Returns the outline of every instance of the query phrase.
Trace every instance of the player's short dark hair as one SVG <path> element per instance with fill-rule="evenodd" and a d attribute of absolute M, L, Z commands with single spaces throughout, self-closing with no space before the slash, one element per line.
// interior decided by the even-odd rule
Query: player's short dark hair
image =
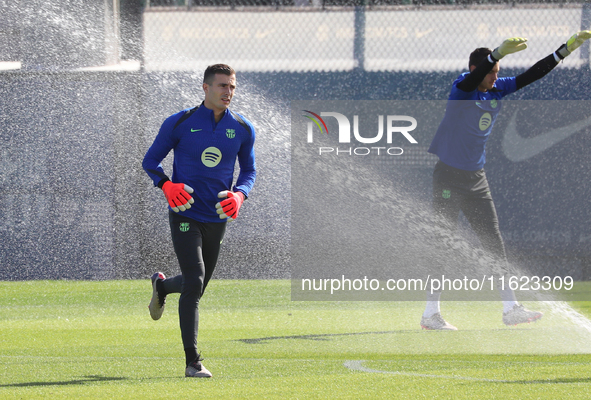
<path fill-rule="evenodd" d="M 478 48 L 473 51 L 470 55 L 469 60 L 469 69 L 472 65 L 476 66 L 489 55 L 492 53 L 492 50 L 488 48 L 482 47 L 484 48 Z"/>
<path fill-rule="evenodd" d="M 204 73 L 203 83 L 211 84 L 216 74 L 222 74 L 230 76 L 235 74 L 234 69 L 228 65 L 224 64 L 215 64 L 207 67 Z"/>

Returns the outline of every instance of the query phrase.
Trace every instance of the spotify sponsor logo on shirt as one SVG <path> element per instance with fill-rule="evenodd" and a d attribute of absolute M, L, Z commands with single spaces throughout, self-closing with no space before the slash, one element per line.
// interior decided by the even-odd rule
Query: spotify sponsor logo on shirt
<path fill-rule="evenodd" d="M 212 168 L 218 165 L 222 158 L 222 153 L 218 148 L 214 147 L 207 147 L 203 152 L 201 156 L 201 160 L 204 165 L 210 168 Z"/>
<path fill-rule="evenodd" d="M 488 129 L 491 124 L 492 120 L 492 117 L 490 113 L 486 112 L 481 117 L 479 121 L 479 129 L 482 131 L 484 131 Z"/>

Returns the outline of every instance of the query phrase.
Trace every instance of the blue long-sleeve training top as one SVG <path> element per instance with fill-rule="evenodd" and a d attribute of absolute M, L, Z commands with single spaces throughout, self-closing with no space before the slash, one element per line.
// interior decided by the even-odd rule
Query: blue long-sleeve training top
<path fill-rule="evenodd" d="M 487 59 L 483 60 L 472 72 L 462 74 L 454 81 L 449 97 L 444 117 L 427 152 L 437 155 L 442 162 L 456 168 L 469 171 L 477 171 L 484 167 L 486 160 L 486 144 L 500 110 L 502 98 L 540 79 L 550 72 L 558 63 L 554 54 L 550 54 L 516 77 L 498 78 L 493 89 L 485 92 L 478 91 L 478 85 L 496 64 Z"/>
<path fill-rule="evenodd" d="M 195 201 L 189 209 L 179 214 L 201 222 L 223 222 L 216 213 L 215 204 L 219 202 L 218 193 L 225 190 L 240 191 L 247 197 L 254 184 L 256 173 L 255 155 L 254 151 L 255 131 L 252 123 L 242 116 L 226 110 L 220 121 L 216 124 L 213 111 L 201 104 L 190 116 L 175 128 L 175 124 L 188 110 L 184 110 L 169 117 L 164 121 L 153 143 L 145 155 L 142 166 L 153 181 L 155 186 L 161 186 L 168 178 L 164 171 L 161 163 L 172 149 L 174 153 L 172 182 L 188 184 L 195 192 L 191 194 Z M 236 159 L 238 159 L 240 172 L 234 187 L 232 185 Z"/>
<path fill-rule="evenodd" d="M 464 73 L 454 82 L 449 96 L 445 114 L 428 151 L 439 156 L 440 160 L 446 164 L 462 170 L 475 171 L 482 169 L 485 163 L 485 152 L 486 144 L 491 132 L 498 114 L 501 109 L 501 98 L 516 91 L 515 77 L 505 78 L 500 78 L 496 81 L 494 89 L 486 92 L 481 92 L 477 88 L 469 92 L 464 92 L 456 86 L 465 79 L 468 74 Z"/>

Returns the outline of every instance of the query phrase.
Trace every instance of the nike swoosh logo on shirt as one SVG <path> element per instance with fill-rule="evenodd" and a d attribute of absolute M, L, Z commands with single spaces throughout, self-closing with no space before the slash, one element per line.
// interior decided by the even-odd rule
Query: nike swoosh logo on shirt
<path fill-rule="evenodd" d="M 529 138 L 524 138 L 518 134 L 516 125 L 517 111 L 511 119 L 506 129 L 502 142 L 502 148 L 505 155 L 510 161 L 517 162 L 526 160 L 539 154 L 585 128 L 591 125 L 591 117 L 580 120 L 567 126 L 553 129 L 535 137 Z"/>
<path fill-rule="evenodd" d="M 201 129 L 192 129 L 191 127 L 191 132 L 197 132 L 203 130 Z"/>

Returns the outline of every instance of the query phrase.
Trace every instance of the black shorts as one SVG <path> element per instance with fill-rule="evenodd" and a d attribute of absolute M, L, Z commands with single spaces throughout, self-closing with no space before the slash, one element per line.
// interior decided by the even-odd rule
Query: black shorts
<path fill-rule="evenodd" d="M 476 171 L 466 171 L 455 168 L 440 161 L 435 166 L 433 177 L 433 206 L 436 214 L 445 225 L 451 229 L 455 228 L 461 210 L 477 235 L 484 249 L 500 260 L 506 261 L 505 247 L 499 228 L 499 224 L 496 210 L 485 173 L 483 169 Z"/>

